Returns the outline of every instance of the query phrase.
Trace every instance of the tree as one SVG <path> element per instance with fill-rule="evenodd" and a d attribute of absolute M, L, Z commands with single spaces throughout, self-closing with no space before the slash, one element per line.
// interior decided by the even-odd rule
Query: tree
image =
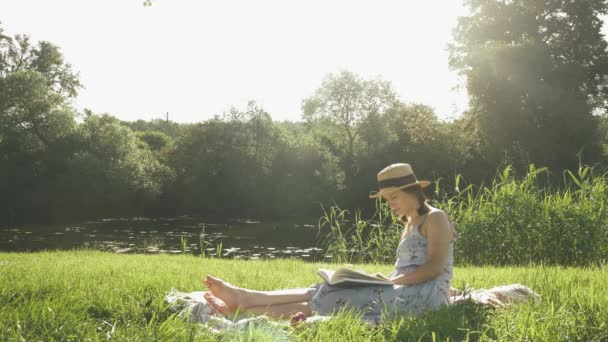
<path fill-rule="evenodd" d="M 607 44 L 600 31 L 602 23 L 599 16 L 608 13 L 607 1 L 526 0 L 516 1 L 468 0 L 471 15 L 460 18 L 454 33 L 454 41 L 450 48 L 450 66 L 466 77 L 471 109 L 465 115 L 469 132 L 480 134 L 482 155 L 494 164 L 506 159 L 523 166 L 533 162 L 559 169 L 575 167 L 579 160 L 577 154 L 582 151 L 583 160 L 597 160 L 599 153 L 596 131 L 597 123 L 593 113 L 607 110 L 608 56 Z"/>
<path fill-rule="evenodd" d="M 608 163 L 608 115 L 602 115 L 600 118 L 599 134 L 601 143 L 602 145 L 603 156 L 603 160 L 605 164 Z"/>
<path fill-rule="evenodd" d="M 182 129 L 189 126 L 191 124 L 179 124 L 179 123 L 163 119 L 157 119 L 159 118 L 148 121 L 139 119 L 135 121 L 121 121 L 121 125 L 122 124 L 128 127 L 132 130 L 138 132 L 158 131 L 167 135 L 172 139 L 176 139 L 179 135 Z"/>
<path fill-rule="evenodd" d="M 272 163 L 277 150 L 281 145 L 269 114 L 252 101 L 248 104 L 247 109 L 243 111 L 233 107 L 221 116 L 217 116 L 205 122 L 196 124 L 184 130 L 175 142 L 175 146 L 171 153 L 170 164 L 177 172 L 178 180 L 175 191 L 186 211 L 193 213 L 206 213 L 211 215 L 252 216 L 260 215 L 263 210 L 269 211 L 273 208 L 263 207 L 260 203 L 268 203 L 269 198 L 273 196 Z"/>
<path fill-rule="evenodd" d="M 65 170 L 66 164 L 76 145 L 73 138 L 76 130 L 75 113 L 69 106 L 69 99 L 75 96 L 80 86 L 78 76 L 64 60 L 59 48 L 47 42 L 39 42 L 35 47 L 31 44 L 28 35 L 17 35 L 13 38 L 6 36 L 0 26 L 0 207 L 5 208 L 0 213 L 0 218 L 8 213 L 10 222 L 17 217 L 31 217 L 31 212 L 36 212 L 39 217 L 45 216 L 48 202 L 54 198 L 51 190 L 53 177 Z"/>
<path fill-rule="evenodd" d="M 170 137 L 164 133 L 157 131 L 147 131 L 143 132 L 136 132 L 136 136 L 145 143 L 148 148 L 153 151 L 158 152 L 169 147 L 172 142 Z"/>
<path fill-rule="evenodd" d="M 389 144 L 387 150 L 392 155 L 399 156 L 415 165 L 418 173 L 427 177 L 437 177 L 446 176 L 463 166 L 467 158 L 463 142 L 449 123 L 439 121 L 432 108 L 421 104 L 405 104 L 400 102 L 384 116 L 387 132 L 391 132 L 394 140 Z"/>
<path fill-rule="evenodd" d="M 303 119 L 315 129 L 320 139 L 338 161 L 339 166 L 344 174 L 344 187 L 352 190 L 357 172 L 356 153 L 356 144 L 360 142 L 362 132 L 366 123 L 373 122 L 383 115 L 385 111 L 394 105 L 397 96 L 391 88 L 390 82 L 378 79 L 370 80 L 365 80 L 349 71 L 342 71 L 336 74 L 329 74 L 312 96 L 302 101 Z"/>
<path fill-rule="evenodd" d="M 67 203 L 71 209 L 78 208 L 84 213 L 92 216 L 142 213 L 144 207 L 155 200 L 175 178 L 172 170 L 158 161 L 151 150 L 138 148 L 139 141 L 135 133 L 121 124 L 119 120 L 109 115 L 91 115 L 79 126 L 78 137 L 80 147 L 69 163 L 69 169 L 60 179 L 59 183 L 65 196 L 63 203 Z"/>

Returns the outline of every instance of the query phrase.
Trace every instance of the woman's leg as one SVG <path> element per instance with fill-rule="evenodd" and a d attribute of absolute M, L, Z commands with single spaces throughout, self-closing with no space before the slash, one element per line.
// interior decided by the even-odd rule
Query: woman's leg
<path fill-rule="evenodd" d="M 235 286 L 213 277 L 207 276 L 204 281 L 211 294 L 221 300 L 229 307 L 235 311 L 237 308 L 244 309 L 255 307 L 283 304 L 288 304 L 307 302 L 312 298 L 310 288 L 303 288 L 287 289 L 268 291 L 259 291 L 241 288 Z"/>
<path fill-rule="evenodd" d="M 267 291 L 246 290 L 245 303 L 248 304 L 247 307 L 255 307 L 262 306 L 286 304 L 310 301 L 312 297 L 309 288 L 293 288 L 291 289 L 287 289 Z"/>
<path fill-rule="evenodd" d="M 233 315 L 237 311 L 244 313 L 249 313 L 259 315 L 266 315 L 275 318 L 283 318 L 290 317 L 298 313 L 303 314 L 305 318 L 311 315 L 311 311 L 309 306 L 309 302 L 298 302 L 277 304 L 243 307 L 230 307 L 223 301 L 207 291 L 204 296 L 210 306 L 214 308 L 217 312 L 227 316 Z"/>
<path fill-rule="evenodd" d="M 245 312 L 254 314 L 259 315 L 266 315 L 270 317 L 275 318 L 282 319 L 291 317 L 301 311 L 306 317 L 311 317 L 311 312 L 307 301 L 301 303 L 292 303 L 280 304 L 264 306 L 258 306 L 252 307 L 245 309 Z"/>

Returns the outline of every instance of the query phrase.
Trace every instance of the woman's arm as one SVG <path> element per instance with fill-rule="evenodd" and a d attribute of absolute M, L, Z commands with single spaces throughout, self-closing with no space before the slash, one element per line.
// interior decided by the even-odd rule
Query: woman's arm
<path fill-rule="evenodd" d="M 449 250 L 449 245 L 451 234 L 451 230 L 446 215 L 441 211 L 431 212 L 426 220 L 428 248 L 427 257 L 427 262 L 408 274 L 397 276 L 391 279 L 396 285 L 405 285 L 421 283 L 432 279 L 440 275 L 443 271 Z"/>
<path fill-rule="evenodd" d="M 415 270 L 407 274 L 402 274 L 397 276 L 390 279 L 394 284 L 399 285 L 408 285 L 415 284 L 427 281 L 432 279 L 438 276 L 442 272 L 439 272 L 427 263 L 422 265 Z"/>

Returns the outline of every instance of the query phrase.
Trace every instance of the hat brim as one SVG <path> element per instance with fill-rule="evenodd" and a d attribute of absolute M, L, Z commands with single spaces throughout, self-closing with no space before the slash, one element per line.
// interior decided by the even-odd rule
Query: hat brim
<path fill-rule="evenodd" d="M 422 181 L 418 181 L 414 183 L 409 184 L 397 187 L 393 187 L 381 189 L 380 191 L 374 194 L 369 196 L 370 199 L 381 197 L 382 195 L 391 193 L 401 189 L 407 188 L 415 185 L 419 185 L 421 188 L 425 188 L 431 184 L 431 182 L 423 180 Z"/>

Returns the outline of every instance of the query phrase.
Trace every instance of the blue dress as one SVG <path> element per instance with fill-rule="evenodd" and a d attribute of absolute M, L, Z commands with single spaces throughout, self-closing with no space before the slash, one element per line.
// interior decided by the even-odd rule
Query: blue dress
<path fill-rule="evenodd" d="M 365 320 L 379 321 L 383 310 L 389 315 L 393 314 L 400 315 L 408 314 L 417 315 L 427 311 L 437 309 L 443 304 L 447 305 L 451 304 L 450 297 L 451 281 L 453 274 L 453 243 L 458 237 L 453 224 L 448 218 L 454 233 L 454 238 L 450 241 L 448 256 L 442 273 L 437 277 L 425 282 L 411 285 L 375 285 L 349 288 L 333 286 L 323 282 L 315 284 L 310 288 L 311 299 L 309 305 L 312 313 L 319 315 L 329 315 L 333 312 L 344 308 L 349 309 L 353 308 L 363 312 Z M 419 228 L 424 222 L 425 218 L 421 223 L 414 226 L 410 233 L 399 243 L 396 253 L 396 261 L 394 270 L 390 273 L 389 277 L 410 273 L 427 261 L 427 239 L 420 233 Z"/>

